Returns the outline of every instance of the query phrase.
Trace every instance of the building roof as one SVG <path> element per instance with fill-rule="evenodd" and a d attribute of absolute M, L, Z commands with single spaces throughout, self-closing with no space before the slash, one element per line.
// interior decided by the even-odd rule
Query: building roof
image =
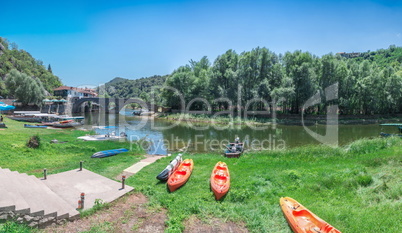
<path fill-rule="evenodd" d="M 62 87 L 55 88 L 54 91 L 65 90 L 73 90 L 77 92 L 89 94 L 96 95 L 96 93 L 94 89 L 86 88 L 80 88 L 65 86 L 60 86 Z"/>

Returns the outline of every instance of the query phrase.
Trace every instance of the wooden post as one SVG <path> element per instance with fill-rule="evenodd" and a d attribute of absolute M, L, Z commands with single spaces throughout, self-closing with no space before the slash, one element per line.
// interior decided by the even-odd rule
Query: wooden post
<path fill-rule="evenodd" d="M 83 165 L 83 161 L 80 161 L 80 171 L 82 171 Z"/>
<path fill-rule="evenodd" d="M 84 203 L 85 197 L 85 193 L 81 193 L 81 201 L 80 199 L 81 203 L 81 209 L 84 209 Z"/>
<path fill-rule="evenodd" d="M 122 177 L 122 189 L 126 188 L 125 187 L 125 181 L 126 177 L 124 174 Z"/>
<path fill-rule="evenodd" d="M 44 180 L 48 179 L 47 178 L 47 170 L 48 169 L 44 168 Z"/>

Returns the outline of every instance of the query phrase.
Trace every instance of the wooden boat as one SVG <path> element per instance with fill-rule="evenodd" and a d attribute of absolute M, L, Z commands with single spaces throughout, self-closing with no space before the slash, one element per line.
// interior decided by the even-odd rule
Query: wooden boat
<path fill-rule="evenodd" d="M 173 192 L 183 185 L 187 182 L 192 172 L 194 164 L 192 159 L 185 159 L 173 173 L 169 178 L 167 184 L 170 191 L 171 192 Z"/>
<path fill-rule="evenodd" d="M 230 158 L 236 158 L 240 157 L 243 152 L 244 148 L 244 147 L 243 143 L 230 143 L 225 147 L 227 147 L 224 153 L 224 156 Z"/>
<path fill-rule="evenodd" d="M 35 125 L 42 126 L 49 126 L 60 125 L 65 124 L 76 123 L 72 120 L 66 120 L 64 121 L 60 121 L 44 122 L 39 123 L 41 124 L 37 124 Z"/>
<path fill-rule="evenodd" d="M 230 186 L 230 176 L 228 167 L 226 163 L 224 162 L 219 161 L 215 166 L 211 174 L 210 182 L 211 188 L 215 196 L 215 200 L 220 200 L 222 197 L 226 195 L 229 190 Z"/>
<path fill-rule="evenodd" d="M 8 118 L 16 121 L 29 122 L 41 122 L 42 120 L 43 119 L 39 117 L 27 116 L 8 116 Z"/>
<path fill-rule="evenodd" d="M 317 216 L 309 210 L 295 200 L 289 197 L 285 197 L 280 199 L 280 204 L 283 212 L 290 226 L 295 233 L 339 233 L 341 232 Z"/>
<path fill-rule="evenodd" d="M 111 156 L 125 152 L 127 152 L 130 150 L 123 148 L 119 148 L 121 149 L 115 149 L 103 151 L 97 152 L 92 155 L 91 158 L 102 158 Z"/>
<path fill-rule="evenodd" d="M 56 123 L 52 125 L 51 126 L 51 127 L 60 128 L 70 128 L 78 126 L 81 126 L 82 124 L 78 122 L 71 122 L 69 123 Z"/>
<path fill-rule="evenodd" d="M 27 128 L 47 128 L 47 126 L 43 126 L 35 125 L 24 124 L 24 127 Z"/>
<path fill-rule="evenodd" d="M 181 164 L 182 160 L 182 154 L 178 154 L 175 159 L 173 159 L 170 163 L 156 178 L 161 181 L 167 181 L 168 179 L 178 167 Z"/>

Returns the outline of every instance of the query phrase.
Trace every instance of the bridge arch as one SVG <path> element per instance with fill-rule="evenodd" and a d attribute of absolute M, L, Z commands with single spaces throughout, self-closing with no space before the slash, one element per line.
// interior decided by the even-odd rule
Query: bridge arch
<path fill-rule="evenodd" d="M 105 109 L 107 113 L 113 112 L 111 113 L 119 113 L 123 107 L 127 105 L 127 104 L 136 103 L 143 107 L 144 109 L 144 107 L 150 110 L 154 111 L 158 109 L 158 106 L 148 103 L 138 98 L 125 98 L 127 99 L 121 98 L 80 98 L 82 99 L 77 99 L 73 102 L 72 107 L 72 111 L 73 113 L 77 113 L 81 112 L 81 105 L 86 102 L 94 102 L 98 104 Z M 115 108 L 116 109 L 112 110 L 109 109 L 110 105 L 111 102 L 115 103 Z"/>

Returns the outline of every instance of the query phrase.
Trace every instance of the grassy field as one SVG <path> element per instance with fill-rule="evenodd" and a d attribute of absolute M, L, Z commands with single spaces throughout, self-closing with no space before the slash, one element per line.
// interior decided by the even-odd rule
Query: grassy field
<path fill-rule="evenodd" d="M 294 198 L 318 215 L 343 232 L 402 232 L 401 214 L 402 208 L 402 146 L 400 138 L 379 139 L 357 141 L 346 147 L 333 149 L 319 146 L 298 148 L 286 151 L 257 153 L 247 154 L 238 159 L 228 159 L 215 154 L 184 155 L 184 158 L 192 158 L 195 163 L 193 174 L 187 184 L 174 193 L 169 193 L 166 188 L 166 184 L 157 181 L 154 176 L 167 165 L 171 158 L 166 158 L 158 161 L 134 176 L 128 179 L 128 183 L 151 198 L 149 205 L 168 209 L 167 232 L 181 232 L 184 228 L 183 221 L 193 215 L 205 221 L 215 218 L 237 222 L 242 220 L 251 232 L 291 232 L 281 211 L 279 204 L 279 198 L 285 196 Z M 231 175 L 231 189 L 223 201 L 215 201 L 209 187 L 209 177 L 213 167 L 217 161 L 223 161 L 228 164 Z"/>
<path fill-rule="evenodd" d="M 16 171 L 23 172 L 40 177 L 43 175 L 43 168 L 47 169 L 48 174 L 57 173 L 78 168 L 80 161 L 84 161 L 84 168 L 96 172 L 109 178 L 113 178 L 119 174 L 125 169 L 141 159 L 145 153 L 134 145 L 131 151 L 121 154 L 125 156 L 117 156 L 101 159 L 91 159 L 90 157 L 93 153 L 104 150 L 112 149 L 125 148 L 130 149 L 130 143 L 126 142 L 100 141 L 83 141 L 76 138 L 90 133 L 73 129 L 44 129 L 24 128 L 23 123 L 10 120 L 5 117 L 5 122 L 9 129 L 0 131 L 0 167 L 8 168 Z M 41 146 L 37 149 L 31 149 L 26 146 L 28 139 L 34 135 L 39 135 L 41 142 Z M 49 142 L 54 139 L 61 141 L 67 141 L 67 143 L 55 144 Z"/>
<path fill-rule="evenodd" d="M 217 154 L 185 154 L 183 158 L 192 158 L 195 163 L 194 171 L 187 184 L 172 194 L 167 191 L 166 184 L 158 181 L 155 177 L 169 162 L 172 158 L 164 158 L 146 167 L 139 173 L 127 179 L 127 184 L 149 197 L 149 208 L 155 210 L 163 208 L 167 209 L 168 216 L 166 232 L 180 232 L 184 230 L 184 222 L 192 215 L 204 221 L 217 218 L 223 221 L 243 222 L 251 232 L 291 232 L 281 211 L 279 204 L 279 197 L 286 196 L 294 198 L 325 220 L 343 232 L 402 232 L 401 214 L 402 208 L 402 142 L 400 138 L 378 138 L 359 140 L 347 146 L 338 148 L 330 148 L 322 146 L 310 146 L 281 151 L 271 151 L 245 154 L 240 158 L 225 158 Z M 6 120 L 9 129 L 0 131 L 0 166 L 38 176 L 42 176 L 42 169 L 46 167 L 50 174 L 77 168 L 80 160 L 85 161 L 84 167 L 112 179 L 124 169 L 140 159 L 141 150 L 136 149 L 123 156 L 116 156 L 112 159 L 90 159 L 90 155 L 97 151 L 114 148 L 129 147 L 129 143 L 109 142 L 81 142 L 75 138 L 86 133 L 74 130 L 60 130 L 24 129 L 22 123 Z M 227 196 L 221 201 L 215 201 L 209 186 L 209 177 L 213 167 L 218 160 L 228 163 L 231 175 L 231 188 Z M 29 137 L 39 133 L 43 145 L 38 149 L 29 149 L 25 145 Z M 53 139 L 70 142 L 63 144 L 52 144 L 48 142 Z M 16 229 L 15 225 L 0 225 L 0 232 L 5 226 Z"/>

